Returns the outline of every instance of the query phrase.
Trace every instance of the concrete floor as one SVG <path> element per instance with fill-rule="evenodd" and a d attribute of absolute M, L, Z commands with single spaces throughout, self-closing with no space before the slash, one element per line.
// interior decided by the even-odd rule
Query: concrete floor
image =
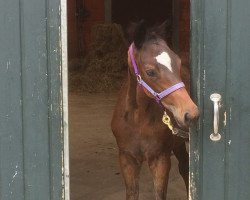
<path fill-rule="evenodd" d="M 118 160 L 118 152 L 115 140 L 110 129 L 110 124 L 112 113 L 116 100 L 116 94 L 70 94 L 69 97 L 70 145 L 70 170 L 71 192 L 71 200 L 125 200 L 125 189 L 120 171 Z M 178 172 L 177 165 L 177 161 L 173 155 L 172 158 L 172 165 L 169 182 L 167 200 L 187 200 L 184 182 Z M 153 192 L 153 185 L 151 175 L 145 163 L 141 171 L 140 188 L 140 200 L 150 200 L 154 199 Z"/>

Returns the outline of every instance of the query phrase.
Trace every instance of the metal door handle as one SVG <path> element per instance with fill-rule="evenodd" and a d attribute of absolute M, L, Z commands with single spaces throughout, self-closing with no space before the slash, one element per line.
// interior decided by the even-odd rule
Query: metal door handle
<path fill-rule="evenodd" d="M 210 139 L 213 141 L 219 141 L 221 138 L 221 136 L 218 130 L 219 130 L 219 112 L 221 97 L 221 95 L 216 93 L 214 93 L 210 95 L 210 98 L 212 102 L 213 100 L 214 107 L 214 111 L 213 128 L 213 132 L 210 136 Z"/>

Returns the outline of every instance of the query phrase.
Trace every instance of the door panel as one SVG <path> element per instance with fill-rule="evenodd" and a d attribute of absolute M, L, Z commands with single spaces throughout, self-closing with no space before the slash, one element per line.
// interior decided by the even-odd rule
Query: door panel
<path fill-rule="evenodd" d="M 0 143 L 0 199 L 6 200 L 11 195 L 13 199 L 24 198 L 24 192 L 22 187 L 23 177 L 23 163 L 22 140 L 22 107 L 20 104 L 22 98 L 21 89 L 21 79 L 20 75 L 21 71 L 20 60 L 21 60 L 20 53 L 20 43 L 19 32 L 20 28 L 19 21 L 19 2 L 13 0 L 8 1 L 0 1 L 0 22 L 1 26 L 0 31 L 0 43 L 1 47 L 0 60 L 0 95 L 1 93 L 0 102 Z"/>
<path fill-rule="evenodd" d="M 230 70 L 228 72 L 228 80 L 227 87 L 228 95 L 227 99 L 229 104 L 228 111 L 229 124 L 227 125 L 228 139 L 228 172 L 227 170 L 228 178 L 228 199 L 233 200 L 235 199 L 242 200 L 250 199 L 250 192 L 249 188 L 250 182 L 250 133 L 249 129 L 250 123 L 250 53 L 250 28 L 249 24 L 250 14 L 249 10 L 250 8 L 250 1 L 245 0 L 237 1 L 236 0 L 231 2 L 231 11 L 230 15 L 231 21 L 229 47 L 230 45 L 230 54 L 228 62 L 230 66 Z"/>
<path fill-rule="evenodd" d="M 201 117 L 204 121 L 203 126 L 203 133 L 202 140 L 203 144 L 202 151 L 202 188 L 202 198 L 217 200 L 221 200 L 224 199 L 224 186 L 225 178 L 224 174 L 225 158 L 225 141 L 226 137 L 224 133 L 223 123 L 220 123 L 219 133 L 222 135 L 222 139 L 218 142 L 214 142 L 210 140 L 210 135 L 213 131 L 213 104 L 210 99 L 210 95 L 213 93 L 219 93 L 222 97 L 222 106 L 220 110 L 220 121 L 223 121 L 223 116 L 225 105 L 223 105 L 225 96 L 226 67 L 227 41 L 227 9 L 225 9 L 227 4 L 226 0 L 216 1 L 218 0 L 204 1 L 204 32 L 203 61 L 204 66 L 202 75 L 203 79 L 203 84 L 202 93 L 204 105 Z M 213 188 L 215 184 L 217 188 Z"/>
<path fill-rule="evenodd" d="M 190 157 L 191 155 L 190 190 L 192 199 L 207 200 L 243 200 L 250 199 L 249 183 L 250 181 L 250 135 L 248 129 L 248 125 L 250 122 L 250 88 L 249 84 L 250 78 L 250 29 L 249 25 L 250 13 L 250 2 L 246 0 L 236 1 L 237 0 L 207 1 L 208 0 L 198 1 L 195 0 L 191 2 L 191 25 L 192 29 L 191 33 L 192 83 L 192 93 L 200 108 L 201 114 L 199 123 L 196 129 L 192 131 Z M 214 92 L 221 94 L 222 98 L 220 112 L 220 116 L 219 131 L 222 136 L 221 140 L 217 142 L 211 141 L 209 136 L 213 131 L 213 104 L 209 97 Z"/>
<path fill-rule="evenodd" d="M 62 198 L 62 137 L 61 88 L 61 62 L 60 39 L 60 0 L 37 1 L 27 0 L 15 1 L 0 1 L 0 44 L 1 48 L 0 53 L 0 118 L 0 200 L 40 200 L 49 199 L 58 200 Z"/>

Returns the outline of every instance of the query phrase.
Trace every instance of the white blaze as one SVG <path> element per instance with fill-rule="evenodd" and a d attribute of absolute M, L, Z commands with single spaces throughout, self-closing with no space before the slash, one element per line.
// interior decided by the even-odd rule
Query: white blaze
<path fill-rule="evenodd" d="M 169 54 L 166 52 L 162 52 L 161 54 L 154 58 L 158 61 L 157 62 L 163 65 L 168 68 L 171 72 L 173 72 L 171 64 L 171 60 Z"/>

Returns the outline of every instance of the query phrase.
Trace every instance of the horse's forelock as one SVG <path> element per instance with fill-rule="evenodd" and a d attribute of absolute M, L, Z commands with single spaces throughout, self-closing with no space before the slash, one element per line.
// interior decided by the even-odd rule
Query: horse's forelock
<path fill-rule="evenodd" d="M 135 46 L 138 50 L 142 48 L 143 44 L 146 42 L 155 40 L 160 39 L 162 39 L 166 41 L 166 32 L 168 25 L 169 25 L 167 21 L 166 21 L 159 25 L 151 26 L 150 27 L 149 23 L 144 20 L 141 20 L 140 22 L 135 25 L 134 26 L 132 36 Z"/>

